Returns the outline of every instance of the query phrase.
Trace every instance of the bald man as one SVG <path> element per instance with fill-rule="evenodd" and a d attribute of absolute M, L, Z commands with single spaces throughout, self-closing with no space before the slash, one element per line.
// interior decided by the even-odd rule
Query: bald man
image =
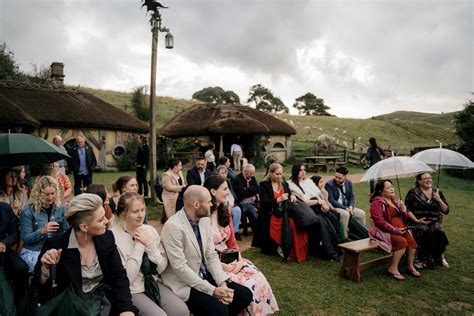
<path fill-rule="evenodd" d="M 212 236 L 211 221 L 210 217 L 211 197 L 208 190 L 198 185 L 192 185 L 184 192 L 184 208 L 169 218 L 162 229 L 161 241 L 166 251 L 169 262 L 168 266 L 161 276 L 164 283 L 179 297 L 186 303 L 191 313 L 195 315 L 236 315 L 249 305 L 252 299 L 252 294 L 250 290 L 243 286 L 230 281 L 229 276 L 222 270 L 222 266 L 214 247 Z"/>
<path fill-rule="evenodd" d="M 92 179 L 93 171 L 97 164 L 96 158 L 92 149 L 92 148 L 87 145 L 83 136 L 77 136 L 75 146 L 70 150 L 69 154 L 71 157 L 72 168 L 74 176 L 74 195 L 78 195 L 82 193 L 82 188 L 86 187 L 92 183 Z"/>
<path fill-rule="evenodd" d="M 52 143 L 58 147 L 60 152 L 64 154 L 67 154 L 67 152 L 64 146 L 63 145 L 63 140 L 61 136 L 60 135 L 56 135 L 53 139 Z M 58 161 L 59 165 L 59 172 L 65 175 L 66 173 L 66 160 L 63 159 Z"/>

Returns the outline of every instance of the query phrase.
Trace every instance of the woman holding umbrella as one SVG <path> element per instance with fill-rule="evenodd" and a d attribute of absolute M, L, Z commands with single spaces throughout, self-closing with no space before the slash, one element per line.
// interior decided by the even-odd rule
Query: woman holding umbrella
<path fill-rule="evenodd" d="M 444 195 L 439 189 L 433 190 L 432 186 L 433 182 L 432 177 L 430 173 L 421 173 L 416 176 L 415 188 L 410 189 L 406 196 L 405 201 L 406 206 L 418 217 L 424 217 L 430 221 L 426 224 L 422 225 L 416 225 L 413 230 L 414 235 L 419 247 L 417 254 L 417 263 L 421 269 L 427 266 L 433 269 L 435 265 L 449 266 L 446 260 L 444 259 L 443 254 L 448 244 L 448 240 L 442 224 L 443 214 L 449 214 L 449 206 Z"/>
<path fill-rule="evenodd" d="M 407 210 L 405 206 L 396 197 L 394 188 L 391 180 L 386 179 L 380 181 L 376 184 L 370 207 L 371 219 L 373 224 L 370 234 L 379 244 L 382 240 L 379 236 L 389 235 L 389 237 L 383 240 L 389 244 L 382 248 L 389 252 L 393 252 L 392 262 L 388 269 L 388 273 L 395 279 L 401 281 L 406 279 L 399 271 L 398 265 L 407 248 L 408 250 L 407 262 L 409 274 L 415 277 L 420 277 L 420 273 L 415 268 L 413 264 L 417 244 L 406 225 L 406 220 L 409 219 L 414 222 L 422 224 L 427 223 L 422 219 L 417 219 L 414 214 Z"/>
<path fill-rule="evenodd" d="M 17 175 L 15 171 L 11 170 L 6 173 L 5 176 L 0 178 L 0 201 L 9 204 L 12 208 L 15 215 L 19 218 L 22 207 L 27 203 L 28 198 L 26 193 L 19 187 L 19 183 Z"/>

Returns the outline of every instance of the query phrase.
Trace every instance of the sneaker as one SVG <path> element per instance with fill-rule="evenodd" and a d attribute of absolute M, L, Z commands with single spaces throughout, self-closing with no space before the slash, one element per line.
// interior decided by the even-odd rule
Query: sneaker
<path fill-rule="evenodd" d="M 413 266 L 414 264 L 414 267 L 418 269 L 422 269 L 426 268 L 426 266 L 423 262 L 419 261 L 414 261 Z"/>
<path fill-rule="evenodd" d="M 449 268 L 449 264 L 445 258 L 443 254 L 441 258 L 442 260 L 442 266 L 446 268 Z"/>
<path fill-rule="evenodd" d="M 242 241 L 242 239 L 241 235 L 237 232 L 236 234 L 235 232 L 235 239 L 238 241 Z"/>

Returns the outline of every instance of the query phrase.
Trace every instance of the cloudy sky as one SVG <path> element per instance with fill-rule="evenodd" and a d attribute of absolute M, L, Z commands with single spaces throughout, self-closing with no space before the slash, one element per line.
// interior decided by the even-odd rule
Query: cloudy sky
<path fill-rule="evenodd" d="M 163 24 L 170 29 L 175 39 L 175 49 L 164 49 L 164 34 L 160 34 L 157 77 L 157 94 L 189 99 L 194 92 L 208 86 L 216 86 L 235 91 L 245 102 L 251 85 L 259 83 L 270 89 L 291 108 L 295 98 L 310 92 L 324 99 L 331 113 L 343 117 L 367 117 L 399 110 L 408 110 L 439 113 L 459 110 L 474 90 L 473 40 L 474 0 L 360 0 L 326 1 L 304 0 L 161 0 L 169 9 L 163 10 Z M 66 84 L 124 91 L 130 91 L 137 86 L 149 84 L 151 40 L 150 26 L 144 10 L 140 10 L 141 0 L 0 0 L 0 41 L 5 41 L 23 70 L 31 70 L 31 64 L 48 65 L 53 61 L 65 62 Z"/>

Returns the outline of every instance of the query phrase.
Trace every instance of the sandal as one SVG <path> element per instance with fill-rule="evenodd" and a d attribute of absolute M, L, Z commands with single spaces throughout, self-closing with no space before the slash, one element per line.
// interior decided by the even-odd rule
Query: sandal
<path fill-rule="evenodd" d="M 405 279 L 405 277 L 399 273 L 397 274 L 395 274 L 389 271 L 386 272 L 394 279 L 398 281 L 404 281 Z"/>
<path fill-rule="evenodd" d="M 415 277 L 419 277 L 421 276 L 420 272 L 415 269 L 412 269 L 408 268 L 408 271 L 411 276 Z"/>

